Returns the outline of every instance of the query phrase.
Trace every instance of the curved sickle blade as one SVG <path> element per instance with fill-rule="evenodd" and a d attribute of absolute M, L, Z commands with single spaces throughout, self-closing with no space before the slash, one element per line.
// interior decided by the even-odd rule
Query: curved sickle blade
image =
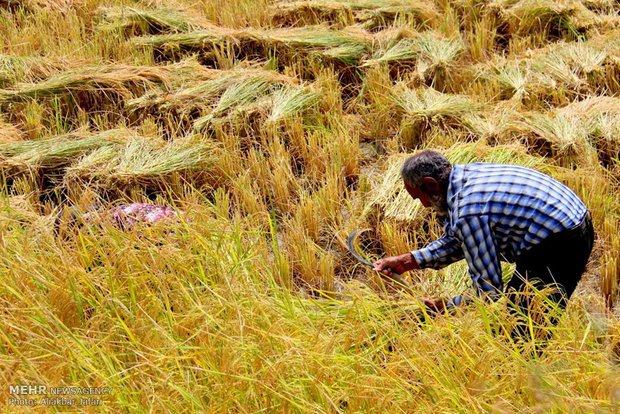
<path fill-rule="evenodd" d="M 347 246 L 349 251 L 359 262 L 363 264 L 374 268 L 374 264 L 369 261 L 361 256 L 356 250 L 354 245 L 358 236 L 363 232 L 371 230 L 367 228 L 365 229 L 358 229 L 352 232 L 348 237 L 347 242 Z"/>
<path fill-rule="evenodd" d="M 356 251 L 355 247 L 355 243 L 358 236 L 362 233 L 372 229 L 366 228 L 364 229 L 358 229 L 354 231 L 348 236 L 347 243 L 347 247 L 350 253 L 361 263 L 374 269 L 374 264 L 369 261 L 363 257 Z M 406 288 L 410 289 L 409 285 L 404 278 L 397 273 L 392 270 L 392 279 L 399 284 Z"/>

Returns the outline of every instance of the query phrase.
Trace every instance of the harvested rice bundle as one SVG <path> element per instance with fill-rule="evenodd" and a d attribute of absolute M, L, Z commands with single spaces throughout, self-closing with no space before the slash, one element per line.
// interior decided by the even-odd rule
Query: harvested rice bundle
<path fill-rule="evenodd" d="M 108 146 L 125 140 L 129 132 L 123 129 L 118 129 L 96 134 L 89 133 L 84 131 L 78 131 L 63 135 L 42 139 L 11 142 L 0 144 L 0 164 L 5 170 L 13 172 L 21 172 L 42 169 L 52 170 L 68 166 L 79 157 L 95 149 Z"/>
<path fill-rule="evenodd" d="M 410 22 L 420 26 L 429 25 L 437 17 L 437 13 L 432 4 L 422 3 L 414 3 L 395 0 L 372 1 L 350 1 L 308 0 L 310 1 L 281 2 L 271 6 L 272 20 L 276 25 L 285 26 L 296 26 L 296 27 L 326 23 L 340 27 L 348 26 L 357 23 L 367 30 L 379 30 L 390 26 L 400 18 L 405 22 Z"/>
<path fill-rule="evenodd" d="M 56 58 L 17 56 L 0 55 L 0 88 L 6 88 L 18 82 L 36 82 L 49 77 L 58 72 L 74 67 L 80 66 L 86 63 L 79 60 L 71 60 Z"/>
<path fill-rule="evenodd" d="M 506 19 L 510 27 L 509 31 L 515 35 L 520 36 L 536 34 L 542 35 L 546 38 L 561 37 L 568 34 L 571 38 L 581 38 L 586 31 L 596 24 L 600 22 L 595 13 L 589 10 L 580 2 L 572 0 L 558 2 L 551 0 L 522 0 L 515 3 L 508 1 L 502 2 L 508 7 L 504 9 Z"/>
<path fill-rule="evenodd" d="M 364 210 L 363 216 L 368 217 L 379 212 L 387 218 L 400 221 L 413 222 L 419 220 L 418 214 L 421 208 L 421 203 L 410 196 L 403 186 L 400 171 L 403 163 L 409 155 L 407 154 L 401 154 L 389 158 L 385 171 L 381 175 L 382 179 L 381 182 L 374 183 L 372 190 L 372 196 L 369 200 Z"/>
<path fill-rule="evenodd" d="M 354 12 L 356 22 L 366 29 L 371 31 L 375 31 L 383 29 L 398 23 L 409 25 L 414 25 L 419 28 L 432 27 L 439 14 L 433 3 L 419 2 L 413 2 L 394 0 L 383 0 L 377 1 L 357 0 L 349 3 Z"/>
<path fill-rule="evenodd" d="M 289 87 L 285 87 L 277 90 L 271 95 L 271 108 L 267 117 L 267 122 L 272 123 L 276 123 L 291 116 L 301 113 L 313 105 L 318 102 L 318 95 L 315 93 L 307 89 L 296 89 Z"/>
<path fill-rule="evenodd" d="M 41 82 L 32 84 L 17 84 L 10 90 L 0 90 L 0 102 L 11 102 L 20 101 L 30 98 L 36 98 L 89 93 L 104 97 L 111 95 L 127 99 L 143 93 L 147 90 L 156 86 L 166 88 L 170 88 L 169 72 L 160 68 L 145 66 L 131 66 L 115 64 L 116 65 L 88 66 L 84 68 L 67 70 Z"/>
<path fill-rule="evenodd" d="M 273 24 L 284 27 L 300 27 L 319 24 L 326 23 L 342 27 L 350 25 L 354 22 L 353 12 L 350 6 L 344 2 L 328 1 L 298 1 L 296 2 L 282 2 L 274 4 L 270 8 L 270 12 Z"/>
<path fill-rule="evenodd" d="M 425 33 L 414 38 L 404 38 L 386 50 L 376 53 L 375 58 L 365 61 L 364 66 L 384 62 L 388 63 L 415 64 L 418 77 L 428 85 L 440 90 L 444 89 L 446 85 L 451 79 L 450 73 L 454 62 L 465 49 L 461 38 L 449 39 L 443 38 L 431 33 Z"/>
<path fill-rule="evenodd" d="M 302 113 L 318 101 L 318 95 L 308 89 L 296 88 L 289 86 L 281 87 L 277 85 L 272 85 L 257 79 L 235 84 L 225 90 L 209 114 L 197 119 L 194 123 L 195 130 L 203 130 L 217 119 L 220 123 L 229 121 L 240 115 L 254 113 L 260 116 L 267 123 L 273 125 L 280 121 L 296 114 Z"/>
<path fill-rule="evenodd" d="M 85 156 L 76 164 L 66 170 L 65 185 L 80 184 L 85 184 L 109 190 L 121 187 L 139 186 L 145 188 L 158 188 L 165 187 L 173 177 L 190 176 L 196 179 L 208 173 L 213 165 L 214 145 L 197 137 L 179 138 L 172 141 L 166 141 L 143 137 L 135 137 L 122 145 L 103 146 L 91 152 Z"/>
<path fill-rule="evenodd" d="M 563 163 L 571 165 L 579 158 L 587 164 L 594 154 L 591 130 L 591 121 L 572 115 L 563 114 L 556 116 L 548 114 L 533 113 L 525 116 L 522 120 L 516 121 L 511 125 L 511 129 L 517 134 L 526 138 L 531 148 L 543 155 L 556 157 Z"/>
<path fill-rule="evenodd" d="M 193 123 L 206 108 L 214 107 L 215 111 L 197 127 L 204 128 L 214 118 L 226 115 L 231 109 L 242 106 L 260 95 L 248 96 L 236 103 L 234 94 L 238 88 L 245 89 L 257 84 L 267 85 L 271 87 L 291 85 L 296 85 L 296 80 L 274 71 L 246 68 L 239 68 L 231 70 L 212 70 L 212 79 L 202 82 L 195 82 L 170 93 L 162 91 L 154 91 L 137 98 L 127 101 L 127 109 L 133 114 L 140 116 L 148 114 L 167 126 L 173 128 L 181 123 Z M 221 97 L 229 88 L 233 88 L 223 103 Z M 259 93 L 258 89 L 253 91 Z"/>
<path fill-rule="evenodd" d="M 244 57 L 257 57 L 268 58 L 270 51 L 276 48 L 280 53 L 278 58 L 286 60 L 294 58 L 299 51 L 350 64 L 354 64 L 361 59 L 370 48 L 370 40 L 361 36 L 345 31 L 331 31 L 319 26 L 312 28 L 298 28 L 265 30 L 253 29 L 236 30 L 217 27 L 186 33 L 137 37 L 132 40 L 133 44 L 150 47 L 163 54 L 173 58 L 179 52 L 189 51 L 200 52 L 203 59 L 216 61 L 222 50 L 234 49 L 233 56 L 237 59 Z"/>
<path fill-rule="evenodd" d="M 198 16 L 193 15 L 188 11 L 182 11 L 165 8 L 141 9 L 130 7 L 115 7 L 107 8 L 103 7 L 98 10 L 100 21 L 98 27 L 101 30 L 115 31 L 120 30 L 129 35 L 134 35 L 172 33 L 180 33 L 198 30 L 212 24 Z"/>
<path fill-rule="evenodd" d="M 401 128 L 401 135 L 405 143 L 412 148 L 421 144 L 427 133 L 433 126 L 448 130 L 468 127 L 465 122 L 466 116 L 476 113 L 480 106 L 470 99 L 464 96 L 441 93 L 431 88 L 414 89 L 402 88 L 393 95 L 392 99 L 398 110 L 402 115 Z"/>
<path fill-rule="evenodd" d="M 506 143 L 511 141 L 509 130 L 511 123 L 520 117 L 519 113 L 508 103 L 503 105 L 500 103 L 495 105 L 491 111 L 466 114 L 463 119 L 463 123 L 468 131 L 476 136 L 482 141 L 495 144 L 500 143 Z"/>

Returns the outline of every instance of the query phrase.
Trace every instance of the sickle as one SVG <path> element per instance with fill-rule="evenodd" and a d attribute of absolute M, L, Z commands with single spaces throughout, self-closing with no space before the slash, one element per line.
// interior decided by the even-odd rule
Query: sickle
<path fill-rule="evenodd" d="M 361 263 L 374 269 L 374 264 L 369 261 L 360 255 L 355 248 L 355 243 L 359 234 L 372 229 L 366 228 L 364 229 L 358 229 L 354 231 L 348 236 L 347 243 L 347 247 L 350 253 Z M 406 288 L 410 290 L 410 287 L 404 278 L 391 269 L 392 273 L 391 278 L 396 282 Z"/>

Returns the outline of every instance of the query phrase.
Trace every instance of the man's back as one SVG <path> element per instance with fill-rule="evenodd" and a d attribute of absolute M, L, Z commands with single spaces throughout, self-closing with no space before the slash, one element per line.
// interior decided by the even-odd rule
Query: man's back
<path fill-rule="evenodd" d="M 511 260 L 522 251 L 539 243 L 551 234 L 574 227 L 580 222 L 588 209 L 572 190 L 547 175 L 525 167 L 502 164 L 475 163 L 464 165 L 453 165 L 447 197 L 450 226 L 457 231 L 466 223 L 485 217 L 496 239 L 498 250 L 507 260 Z"/>

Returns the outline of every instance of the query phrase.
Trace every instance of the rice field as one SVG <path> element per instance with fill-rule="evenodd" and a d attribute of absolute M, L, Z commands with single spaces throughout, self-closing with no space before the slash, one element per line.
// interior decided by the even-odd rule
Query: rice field
<path fill-rule="evenodd" d="M 356 412 L 613 413 L 620 409 L 620 4 L 613 0 L 312 0 L 290 1 L 256 0 L 0 0 L 0 377 L 5 385 L 0 395 L 1 412 L 249 412 L 351 413 Z M 435 240 L 441 229 L 432 215 L 406 195 L 398 171 L 404 158 L 423 148 L 440 149 L 453 163 L 498 162 L 522 165 L 547 173 L 571 187 L 591 210 L 597 239 L 588 269 L 543 351 L 539 340 L 515 341 L 507 333 L 514 322 L 503 301 L 476 304 L 431 319 L 415 296 L 434 298 L 462 293 L 469 281 L 464 261 L 439 271 L 421 270 L 404 275 L 415 297 L 359 265 L 346 249 L 347 234 L 360 227 L 372 230 L 362 246 L 371 258 L 401 254 Z M 88 211 L 93 204 L 108 207 L 135 201 L 167 205 L 182 213 L 179 223 L 125 230 L 103 224 L 55 234 L 54 222 L 65 205 Z M 41 395 L 14 395 L 9 385 L 60 387 L 105 387 L 110 393 L 92 396 L 99 403 L 45 405 Z M 38 407 L 25 406 L 25 399 L 39 399 Z M 514 267 L 506 264 L 503 277 L 510 278 Z"/>

